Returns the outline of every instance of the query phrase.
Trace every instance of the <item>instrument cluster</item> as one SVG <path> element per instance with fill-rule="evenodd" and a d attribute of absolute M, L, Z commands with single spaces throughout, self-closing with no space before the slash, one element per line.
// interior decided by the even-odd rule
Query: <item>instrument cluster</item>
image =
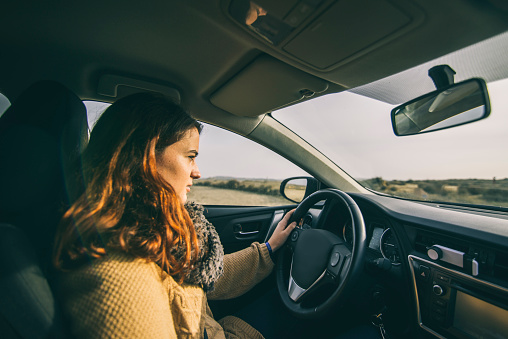
<path fill-rule="evenodd" d="M 368 248 L 379 253 L 385 258 L 389 260 L 394 265 L 400 265 L 401 261 L 398 242 L 395 235 L 391 229 L 382 223 L 376 221 L 374 222 L 366 223 L 367 227 L 368 244 Z M 351 247 L 353 246 L 354 234 L 352 220 L 348 219 L 342 227 L 342 236 L 345 242 Z"/>

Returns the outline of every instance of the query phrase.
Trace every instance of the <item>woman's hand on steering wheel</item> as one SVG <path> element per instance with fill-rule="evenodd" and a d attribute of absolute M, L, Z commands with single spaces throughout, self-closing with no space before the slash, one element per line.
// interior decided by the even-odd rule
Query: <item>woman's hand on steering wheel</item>
<path fill-rule="evenodd" d="M 268 242 L 273 252 L 277 251 L 286 241 L 288 237 L 296 226 L 296 222 L 292 222 L 292 223 L 288 225 L 289 221 L 295 210 L 294 208 L 293 210 L 289 211 L 278 224 Z"/>

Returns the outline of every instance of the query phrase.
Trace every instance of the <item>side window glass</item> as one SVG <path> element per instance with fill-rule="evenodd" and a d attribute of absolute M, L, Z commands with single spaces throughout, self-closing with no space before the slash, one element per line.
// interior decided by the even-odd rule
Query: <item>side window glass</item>
<path fill-rule="evenodd" d="M 101 114 L 105 111 L 105 109 L 111 105 L 110 103 L 99 102 L 95 101 L 83 101 L 87 111 L 87 114 L 89 130 L 91 132 L 96 122 L 99 118 Z"/>
<path fill-rule="evenodd" d="M 201 173 L 201 179 L 195 180 L 187 199 L 206 205 L 271 206 L 292 204 L 279 194 L 279 190 L 281 181 L 291 176 L 309 176 L 306 172 L 274 152 L 244 137 L 211 125 L 205 124 L 200 137 L 200 148 L 197 163 Z"/>
<path fill-rule="evenodd" d="M 0 116 L 2 116 L 5 111 L 9 108 L 11 104 L 7 97 L 5 97 L 1 92 L 0 95 Z"/>
<path fill-rule="evenodd" d="M 197 163 L 201 173 L 201 179 L 195 180 L 187 199 L 205 205 L 269 206 L 278 206 L 291 204 L 292 203 L 281 196 L 279 190 L 281 181 L 288 177 L 299 176 L 309 176 L 309 174 L 276 153 L 244 137 L 223 129 L 204 123 L 204 127 L 200 137 L 200 148 Z M 101 102 L 89 101 L 84 101 L 87 111 L 89 130 L 91 131 L 99 117 L 110 104 Z"/>

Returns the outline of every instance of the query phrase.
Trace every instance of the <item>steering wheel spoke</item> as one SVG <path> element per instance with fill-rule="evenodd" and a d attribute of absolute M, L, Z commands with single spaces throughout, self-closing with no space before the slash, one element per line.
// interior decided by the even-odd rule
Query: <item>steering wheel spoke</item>
<path fill-rule="evenodd" d="M 333 248 L 330 254 L 330 258 L 327 267 L 327 271 L 331 279 L 334 283 L 338 284 L 347 272 L 352 254 L 348 247 L 344 244 L 336 244 Z"/>
<path fill-rule="evenodd" d="M 335 244 L 330 253 L 328 264 L 326 268 L 312 284 L 307 288 L 300 287 L 293 277 L 292 271 L 292 267 L 289 275 L 288 294 L 291 299 L 295 302 L 301 301 L 306 293 L 310 291 L 318 288 L 323 285 L 330 284 L 339 285 L 349 266 L 351 255 L 351 251 L 343 244 Z"/>
<path fill-rule="evenodd" d="M 318 287 L 325 279 L 326 276 L 327 278 L 327 270 L 326 270 L 307 288 L 303 288 L 299 286 L 293 278 L 292 274 L 290 274 L 289 279 L 288 294 L 291 299 L 295 302 L 299 302 L 304 295 L 309 291 L 313 289 Z"/>

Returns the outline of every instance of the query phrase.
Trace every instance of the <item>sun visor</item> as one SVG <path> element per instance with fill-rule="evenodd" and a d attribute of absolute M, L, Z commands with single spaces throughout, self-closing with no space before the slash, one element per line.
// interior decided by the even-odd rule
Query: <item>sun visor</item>
<path fill-rule="evenodd" d="M 278 60 L 267 55 L 262 55 L 255 60 L 231 79 L 224 85 L 211 95 L 210 101 L 216 106 L 237 116 L 257 116 L 302 100 L 316 93 L 320 93 L 328 89 L 328 83 L 324 80 L 316 77 L 292 67 Z"/>

